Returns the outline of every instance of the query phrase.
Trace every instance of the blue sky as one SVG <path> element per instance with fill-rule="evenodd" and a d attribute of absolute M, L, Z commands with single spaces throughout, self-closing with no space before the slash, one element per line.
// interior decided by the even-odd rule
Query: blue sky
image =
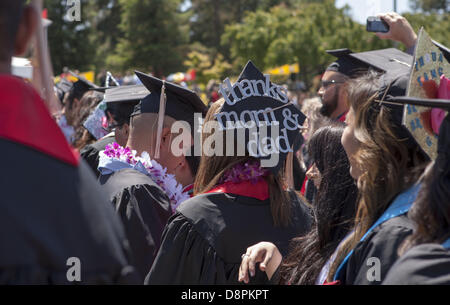
<path fill-rule="evenodd" d="M 336 7 L 340 8 L 347 4 L 351 7 L 351 15 L 354 20 L 360 23 L 365 24 L 368 16 L 373 16 L 379 13 L 392 12 L 394 0 L 336 0 Z M 405 12 L 410 12 L 411 10 L 409 6 L 409 0 L 397 0 L 397 13 L 401 14 Z"/>

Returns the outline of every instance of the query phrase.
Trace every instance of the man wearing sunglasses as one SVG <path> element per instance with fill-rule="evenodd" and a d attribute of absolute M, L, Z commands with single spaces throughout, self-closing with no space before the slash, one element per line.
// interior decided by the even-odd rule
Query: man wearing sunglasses
<path fill-rule="evenodd" d="M 346 82 L 362 70 L 368 68 L 360 62 L 347 55 L 351 53 L 351 51 L 347 49 L 339 49 L 337 50 L 328 50 L 327 53 L 338 58 L 337 60 L 329 65 L 322 77 L 318 94 L 322 101 L 322 106 L 320 110 L 321 114 L 333 120 L 345 121 L 345 116 L 349 109 L 347 98 Z"/>

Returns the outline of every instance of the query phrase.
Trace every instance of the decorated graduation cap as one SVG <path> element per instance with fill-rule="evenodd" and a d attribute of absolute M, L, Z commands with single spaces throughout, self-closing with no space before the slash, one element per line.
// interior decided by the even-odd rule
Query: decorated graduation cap
<path fill-rule="evenodd" d="M 65 94 L 71 90 L 73 86 L 73 83 L 69 81 L 64 78 L 61 78 L 61 79 L 55 86 L 58 97 L 62 104 Z"/>
<path fill-rule="evenodd" d="M 221 130 L 235 130 L 238 138 L 238 143 L 245 143 L 248 154 L 261 160 L 261 166 L 268 168 L 275 174 L 279 171 L 287 157 L 287 155 L 295 150 L 301 136 L 300 129 L 305 119 L 304 114 L 289 101 L 287 89 L 271 82 L 269 75 L 263 75 L 251 61 L 249 61 L 233 86 L 228 78 L 218 87 L 224 99 L 224 103 L 219 112 L 215 116 Z M 244 139 L 240 140 L 239 129 Z"/>
<path fill-rule="evenodd" d="M 439 128 L 444 120 L 449 121 L 448 112 L 450 108 L 450 65 L 447 58 L 450 54 L 447 48 L 441 45 L 439 47 L 429 36 L 422 27 L 419 32 L 413 63 L 410 70 L 410 76 L 408 82 L 406 96 L 392 98 L 391 102 L 398 103 L 404 105 L 403 118 L 402 123 L 408 129 L 422 149 L 433 160 L 435 160 L 441 147 L 444 147 L 444 136 L 440 134 Z M 445 131 L 446 136 L 450 135 L 448 121 L 446 127 L 442 127 Z M 450 148 L 447 142 L 446 148 Z"/>
<path fill-rule="evenodd" d="M 71 93 L 73 98 L 81 99 L 85 92 L 86 92 L 92 89 L 96 89 L 100 87 L 96 85 L 85 78 L 71 71 L 68 72 L 73 76 L 77 78 L 77 81 L 73 83 L 73 88 L 72 86 Z"/>
<path fill-rule="evenodd" d="M 207 107 L 195 92 L 184 87 L 171 83 L 141 72 L 135 70 L 135 73 L 142 83 L 150 92 L 135 108 L 131 116 L 138 115 L 142 113 L 154 113 L 158 114 L 158 124 L 155 151 L 155 158 L 159 158 L 159 153 L 162 130 L 163 126 L 164 116 L 168 116 L 178 121 L 185 121 L 190 125 L 191 133 L 194 139 L 198 138 L 193 135 L 199 131 L 196 129 L 195 114 L 198 113 L 203 117 L 207 111 Z M 186 154 L 186 159 L 192 171 L 195 175 L 199 164 L 199 158 L 195 156 L 192 152 Z M 194 146 L 193 144 L 190 149 L 192 150 Z"/>

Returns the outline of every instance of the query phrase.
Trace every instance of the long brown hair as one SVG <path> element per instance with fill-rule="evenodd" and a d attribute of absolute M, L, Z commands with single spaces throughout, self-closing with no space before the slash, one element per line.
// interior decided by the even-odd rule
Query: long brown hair
<path fill-rule="evenodd" d="M 412 185 L 417 179 L 425 165 L 425 160 L 418 147 L 410 148 L 404 139 L 399 139 L 395 132 L 396 126 L 392 119 L 392 108 L 376 101 L 379 93 L 380 83 L 379 75 L 374 72 L 370 72 L 349 82 L 348 97 L 351 109 L 355 115 L 354 126 L 354 135 L 360 145 L 356 154 L 355 160 L 363 172 L 357 180 L 359 195 L 358 205 L 355 220 L 355 230 L 348 239 L 344 241 L 338 252 L 337 256 L 330 269 L 328 280 L 332 280 L 337 269 L 343 260 L 356 245 L 372 225 L 387 208 L 395 196 Z"/>
<path fill-rule="evenodd" d="M 238 156 L 237 151 L 237 145 L 236 136 L 234 139 L 234 153 L 231 157 L 226 155 L 227 148 L 226 133 L 218 131 L 216 127 L 214 130 L 215 136 L 220 135 L 223 140 L 223 152 L 222 156 L 215 155 L 209 156 L 205 153 L 206 147 L 203 145 L 208 137 L 214 136 L 205 130 L 205 125 L 209 122 L 215 121 L 217 122 L 214 115 L 218 113 L 225 100 L 221 99 L 212 104 L 205 118 L 202 134 L 202 155 L 199 167 L 194 184 L 194 194 L 200 194 L 208 191 L 218 184 L 220 179 L 227 170 L 239 163 L 243 163 L 249 160 L 257 160 L 247 154 L 249 153 L 246 151 L 244 156 Z M 277 175 L 271 173 L 265 178 L 269 185 L 270 203 L 273 220 L 275 226 L 288 226 L 291 222 L 291 203 L 289 195 L 285 189 L 286 185 L 284 177 L 284 171 L 282 168 Z"/>

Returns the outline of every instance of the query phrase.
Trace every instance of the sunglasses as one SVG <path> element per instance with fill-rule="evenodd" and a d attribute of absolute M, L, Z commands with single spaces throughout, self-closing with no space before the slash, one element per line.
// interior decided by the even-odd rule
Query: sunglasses
<path fill-rule="evenodd" d="M 344 81 L 328 80 L 321 80 L 321 87 L 326 88 L 331 85 L 334 84 L 339 84 L 344 83 Z"/>
<path fill-rule="evenodd" d="M 111 124 L 108 124 L 107 128 L 101 127 L 107 132 L 111 132 L 115 131 L 116 128 L 120 128 L 125 123 L 115 123 Z"/>

